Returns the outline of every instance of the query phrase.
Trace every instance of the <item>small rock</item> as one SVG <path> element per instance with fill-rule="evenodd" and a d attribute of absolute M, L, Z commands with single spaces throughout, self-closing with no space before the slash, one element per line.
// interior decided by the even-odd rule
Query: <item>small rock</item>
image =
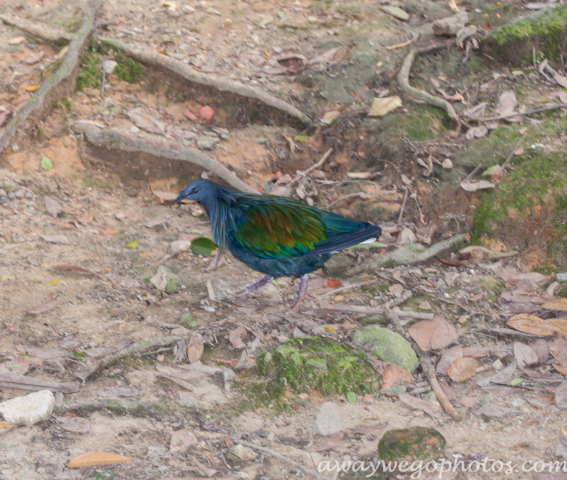
<path fill-rule="evenodd" d="M 409 14 L 403 10 L 397 7 L 390 6 L 386 6 L 382 8 L 384 11 L 394 17 L 399 19 L 403 21 L 405 21 L 409 19 Z"/>
<path fill-rule="evenodd" d="M 106 60 L 102 62 L 102 67 L 105 73 L 108 74 L 112 74 L 117 66 L 117 62 L 112 60 Z M 105 103 L 106 105 L 106 100 Z"/>
<path fill-rule="evenodd" d="M 223 368 L 223 372 L 222 370 L 223 375 L 223 379 L 225 382 L 229 382 L 233 381 L 236 377 L 236 375 L 233 370 L 232 370 L 229 368 Z"/>
<path fill-rule="evenodd" d="M 16 191 L 17 187 L 18 189 L 18 184 L 8 179 L 4 181 L 2 187 L 8 193 Z"/>
<path fill-rule="evenodd" d="M 432 308 L 428 301 L 422 301 L 418 306 L 420 309 L 425 310 L 431 310 Z"/>
<path fill-rule="evenodd" d="M 130 132 L 136 134 L 140 132 L 140 129 L 138 127 L 134 126 L 130 127 Z"/>
<path fill-rule="evenodd" d="M 198 440 L 195 435 L 191 430 L 187 429 L 183 429 L 174 432 L 170 441 L 170 452 L 175 455 L 180 455 L 184 453 L 193 445 L 197 444 Z"/>
<path fill-rule="evenodd" d="M 270 432 L 267 437 L 267 440 L 271 442 L 273 442 L 275 440 L 275 436 L 274 432 Z"/>
<path fill-rule="evenodd" d="M 432 24 L 432 28 L 435 34 L 441 36 L 441 35 L 452 36 L 456 35 L 459 30 L 463 28 L 468 21 L 468 12 L 462 12 L 458 14 L 451 17 L 448 17 L 436 20 Z"/>
<path fill-rule="evenodd" d="M 416 243 L 417 239 L 413 231 L 408 228 L 404 228 L 399 234 L 397 240 L 397 244 L 402 245 Z"/>
<path fill-rule="evenodd" d="M 7 192 L 3 189 L 0 188 L 0 197 L 7 197 Z"/>
<path fill-rule="evenodd" d="M 497 360 L 493 362 L 492 366 L 494 370 L 498 371 L 503 369 L 503 364 L 500 359 L 497 359 Z"/>
<path fill-rule="evenodd" d="M 180 290 L 181 284 L 179 277 L 175 274 L 168 268 L 162 265 L 158 269 L 157 273 L 150 280 L 153 285 L 158 289 L 167 293 L 174 293 Z"/>
<path fill-rule="evenodd" d="M 407 391 L 407 387 L 402 385 L 395 385 L 391 387 L 382 388 L 380 391 L 381 394 L 389 396 L 398 396 L 406 393 Z"/>
<path fill-rule="evenodd" d="M 19 190 L 15 192 L 15 197 L 19 199 L 24 198 L 26 191 L 22 189 Z"/>
<path fill-rule="evenodd" d="M 362 396 L 362 402 L 364 403 L 371 404 L 375 401 L 374 400 L 373 396 L 368 394 L 364 394 L 363 398 Z"/>
<path fill-rule="evenodd" d="M 556 276 L 557 281 L 558 281 L 562 282 L 567 281 L 567 273 L 558 273 Z"/>
<path fill-rule="evenodd" d="M 202 150 L 212 150 L 213 147 L 219 140 L 220 139 L 208 136 L 200 136 L 197 140 L 197 147 Z"/>
<path fill-rule="evenodd" d="M 384 433 L 380 440 L 378 447 L 379 458 L 388 461 L 399 461 L 404 460 L 408 461 L 423 460 L 431 458 L 437 458 L 444 454 L 446 445 L 446 441 L 442 434 L 436 430 L 430 428 L 420 427 L 395 430 L 390 430 Z"/>
<path fill-rule="evenodd" d="M 342 430 L 342 424 L 338 406 L 332 402 L 325 402 L 320 408 L 316 416 L 314 428 L 316 434 L 324 436 L 329 436 Z"/>
<path fill-rule="evenodd" d="M 255 451 L 240 444 L 238 444 L 228 450 L 227 455 L 238 461 L 252 461 L 256 459 L 258 455 Z"/>
<path fill-rule="evenodd" d="M 110 97 L 105 97 L 104 104 L 105 107 L 108 108 L 113 107 L 115 104 L 114 100 Z"/>
<path fill-rule="evenodd" d="M 453 164 L 451 160 L 448 158 L 447 158 L 443 161 L 442 166 L 443 168 L 449 170 L 450 170 L 453 168 Z"/>
<path fill-rule="evenodd" d="M 399 284 L 394 284 L 389 287 L 389 292 L 393 294 L 394 296 L 398 298 L 401 297 L 402 294 L 404 290 L 403 286 Z"/>
<path fill-rule="evenodd" d="M 186 407 L 190 408 L 196 406 L 198 400 L 188 394 L 181 392 L 183 393 L 179 393 L 179 399 L 178 401 L 180 405 Z"/>
<path fill-rule="evenodd" d="M 223 280 L 213 280 L 215 281 L 207 280 L 206 284 L 209 297 L 212 301 L 218 302 L 230 297 L 233 296 L 233 292 L 229 283 Z"/>
<path fill-rule="evenodd" d="M 343 301 L 345 298 L 345 296 L 343 295 L 337 295 L 334 299 L 334 301 L 338 303 Z"/>
<path fill-rule="evenodd" d="M 55 405 L 55 397 L 51 391 L 47 390 L 34 392 L 22 397 L 17 397 L 7 401 L 0 403 L 0 412 L 6 421 L 21 425 L 26 425 L 30 426 L 47 419 L 51 416 Z"/>

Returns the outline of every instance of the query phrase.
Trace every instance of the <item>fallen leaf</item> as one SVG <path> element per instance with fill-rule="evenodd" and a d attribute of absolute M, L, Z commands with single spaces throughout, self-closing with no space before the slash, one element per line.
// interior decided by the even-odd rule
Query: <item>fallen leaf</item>
<path fill-rule="evenodd" d="M 94 220 L 93 214 L 89 212 L 85 212 L 80 216 L 78 217 L 78 221 L 83 224 L 89 224 L 93 222 Z"/>
<path fill-rule="evenodd" d="M 567 298 L 560 298 L 544 303 L 540 306 L 548 310 L 557 311 L 567 311 Z"/>
<path fill-rule="evenodd" d="M 482 261 L 484 257 L 482 250 L 478 249 L 473 249 L 465 252 L 460 252 L 456 259 L 438 259 L 443 263 L 448 265 L 457 266 L 469 265 L 476 264 Z"/>
<path fill-rule="evenodd" d="M 558 84 L 563 87 L 567 87 L 567 77 L 559 74 L 560 73 L 556 73 L 555 75 L 555 79 Z"/>
<path fill-rule="evenodd" d="M 36 315 L 44 313 L 49 311 L 55 309 L 57 305 L 57 301 L 56 299 L 52 299 L 42 304 L 32 308 L 26 311 L 27 314 Z"/>
<path fill-rule="evenodd" d="M 342 46 L 338 46 L 330 49 L 310 59 L 307 63 L 311 66 L 319 64 L 334 63 L 338 60 L 340 61 L 346 53 L 346 49 Z"/>
<path fill-rule="evenodd" d="M 474 412 L 477 415 L 481 415 L 486 416 L 490 418 L 502 418 L 510 415 L 522 413 L 520 411 L 500 406 L 496 404 L 490 403 L 486 403 Z"/>
<path fill-rule="evenodd" d="M 473 376 L 476 372 L 478 368 L 478 363 L 475 359 L 468 357 L 461 357 L 452 362 L 448 369 L 448 375 L 453 381 L 458 382 L 462 382 Z"/>
<path fill-rule="evenodd" d="M 10 422 L 4 421 L 0 421 L 0 433 L 5 433 L 3 432 L 11 430 L 17 426 L 16 424 Z"/>
<path fill-rule="evenodd" d="M 491 383 L 503 385 L 508 385 L 516 370 L 517 366 L 517 361 L 516 363 L 515 357 L 509 365 L 499 372 L 491 376 L 480 379 L 475 382 L 481 386 L 487 386 Z"/>
<path fill-rule="evenodd" d="M 40 235 L 40 238 L 49 243 L 60 244 L 70 244 L 70 242 L 66 236 L 64 235 Z"/>
<path fill-rule="evenodd" d="M 53 164 L 50 158 L 46 156 L 43 156 L 41 160 L 41 167 L 45 170 L 49 170 L 53 168 Z"/>
<path fill-rule="evenodd" d="M 134 248 L 138 246 L 138 241 L 134 240 L 134 241 L 129 242 L 124 245 L 128 248 Z"/>
<path fill-rule="evenodd" d="M 549 342 L 549 352 L 555 359 L 558 364 L 563 367 L 567 367 L 567 340 L 561 337 L 557 337 Z"/>
<path fill-rule="evenodd" d="M 347 176 L 350 178 L 357 179 L 365 179 L 370 178 L 373 174 L 370 172 L 347 172 Z"/>
<path fill-rule="evenodd" d="M 19 375 L 25 375 L 29 370 L 30 366 L 29 357 L 27 356 L 18 356 L 13 360 L 9 360 L 4 362 L 0 367 L 1 371 L 6 371 L 9 373 Z"/>
<path fill-rule="evenodd" d="M 530 346 L 536 353 L 538 357 L 538 362 L 543 363 L 547 362 L 550 356 L 548 342 L 543 339 L 536 339 Z"/>
<path fill-rule="evenodd" d="M 476 138 L 481 138 L 485 137 L 488 133 L 488 128 L 484 125 L 480 125 L 482 126 L 473 127 L 468 130 L 466 134 L 467 141 L 468 140 L 472 140 Z"/>
<path fill-rule="evenodd" d="M 198 360 L 200 360 L 204 352 L 204 344 L 196 344 L 194 345 L 189 345 L 187 350 L 187 354 L 189 362 L 189 363 L 193 363 Z"/>
<path fill-rule="evenodd" d="M 416 323 L 409 328 L 408 332 L 422 350 L 426 351 L 444 348 L 453 343 L 458 339 L 458 334 L 455 327 L 441 316 L 437 316 L 430 320 L 423 320 Z"/>
<path fill-rule="evenodd" d="M 460 345 L 456 345 L 451 348 L 444 351 L 436 367 L 436 372 L 441 375 L 447 375 L 448 368 L 453 361 L 459 358 L 463 357 L 463 347 Z"/>
<path fill-rule="evenodd" d="M 552 364 L 552 365 L 558 372 L 562 373 L 562 374 L 567 376 L 567 367 L 565 366 L 561 366 L 556 364 Z"/>
<path fill-rule="evenodd" d="M 336 279 L 331 279 L 326 281 L 329 288 L 333 288 L 334 289 L 338 288 L 342 286 L 342 282 L 340 280 Z"/>
<path fill-rule="evenodd" d="M 119 464 L 130 463 L 132 460 L 128 457 L 113 453 L 92 451 L 77 455 L 68 462 L 67 468 L 85 468 L 95 466 L 103 466 Z"/>
<path fill-rule="evenodd" d="M 400 385 L 414 382 L 415 380 L 411 373 L 395 364 L 389 363 L 384 367 L 383 379 L 382 377 L 381 388 L 387 388 L 396 385 Z"/>
<path fill-rule="evenodd" d="M 520 342 L 514 342 L 514 355 L 516 359 L 518 368 L 521 368 L 526 365 L 530 365 L 538 362 L 538 355 L 531 347 Z"/>
<path fill-rule="evenodd" d="M 384 116 L 396 109 L 403 106 L 402 102 L 399 96 L 391 96 L 393 97 L 374 98 L 368 116 L 373 117 L 377 117 Z"/>
<path fill-rule="evenodd" d="M 341 442 L 345 435 L 344 431 L 340 431 L 333 434 L 317 442 L 309 449 L 310 451 L 319 452 L 330 450 Z"/>
<path fill-rule="evenodd" d="M 26 91 L 31 92 L 37 91 L 41 86 L 40 84 L 35 84 L 31 85 L 28 85 L 24 87 Z"/>
<path fill-rule="evenodd" d="M 511 317 L 507 324 L 514 329 L 522 332 L 536 335 L 547 336 L 553 335 L 555 328 L 550 324 L 544 320 L 536 316 L 522 313 Z"/>
<path fill-rule="evenodd" d="M 55 285 L 61 282 L 61 279 L 56 279 L 54 280 L 47 282 L 49 285 Z"/>
<path fill-rule="evenodd" d="M 64 416 L 57 419 L 62 429 L 68 432 L 84 434 L 89 433 L 90 429 L 90 423 L 88 419 L 79 417 L 68 417 Z"/>
<path fill-rule="evenodd" d="M 431 416 L 435 416 L 442 412 L 441 406 L 435 403 L 429 402 L 418 398 L 408 394 L 402 394 L 398 396 L 398 399 L 411 408 L 416 409 L 422 410 Z"/>
<path fill-rule="evenodd" d="M 245 327 L 240 325 L 234 329 L 229 332 L 229 340 L 234 348 L 245 348 L 245 344 L 243 343 L 243 339 L 247 337 L 248 333 Z"/>
<path fill-rule="evenodd" d="M 44 198 L 44 203 L 49 214 L 50 214 L 54 217 L 58 217 L 59 213 L 63 212 L 63 208 L 61 206 L 56 200 L 49 196 L 45 195 Z"/>
<path fill-rule="evenodd" d="M 9 39 L 7 43 L 10 45 L 17 45 L 22 43 L 25 42 L 25 37 L 23 36 L 17 36 L 19 37 L 14 37 L 10 39 Z"/>
<path fill-rule="evenodd" d="M 524 152 L 524 147 L 521 146 L 514 150 L 514 155 L 519 156 L 523 154 Z"/>
<path fill-rule="evenodd" d="M 131 110 L 127 114 L 129 119 L 138 127 L 152 133 L 162 134 L 165 133 L 165 123 L 156 119 L 147 113 L 141 108 L 136 108 Z"/>
<path fill-rule="evenodd" d="M 191 430 L 187 429 L 182 429 L 174 432 L 171 438 L 170 443 L 170 452 L 175 455 L 180 455 L 186 452 L 191 446 L 196 444 L 198 440 L 195 435 Z"/>
<path fill-rule="evenodd" d="M 498 101 L 497 108 L 498 112 L 502 115 L 506 115 L 513 112 L 516 107 L 518 103 L 516 96 L 514 92 L 509 90 L 503 92 L 500 96 Z"/>
<path fill-rule="evenodd" d="M 456 0 L 449 0 L 449 8 L 455 13 L 459 13 L 460 11 L 460 10 L 456 3 Z"/>
<path fill-rule="evenodd" d="M 495 188 L 495 184 L 491 182 L 484 180 L 480 180 L 475 182 L 466 181 L 468 182 L 463 182 L 459 185 L 466 191 L 471 192 L 475 192 L 479 190 Z"/>

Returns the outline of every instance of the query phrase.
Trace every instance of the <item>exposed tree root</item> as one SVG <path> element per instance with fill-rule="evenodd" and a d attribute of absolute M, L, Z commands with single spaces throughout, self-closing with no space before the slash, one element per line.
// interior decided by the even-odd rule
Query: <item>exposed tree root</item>
<path fill-rule="evenodd" d="M 84 381 L 97 371 L 110 365 L 124 358 L 147 350 L 154 347 L 162 347 L 174 344 L 183 339 L 185 337 L 177 336 L 170 336 L 166 337 L 156 338 L 139 341 L 127 346 L 115 353 L 107 356 L 85 370 L 75 375 Z"/>
<path fill-rule="evenodd" d="M 57 102 L 63 97 L 74 91 L 78 74 L 81 58 L 95 29 L 95 17 L 102 4 L 102 0 L 88 0 L 84 6 L 83 21 L 81 26 L 69 44 L 69 48 L 59 68 L 48 77 L 33 96 L 11 120 L 0 137 L 0 155 L 4 151 L 8 144 L 13 141 L 15 137 L 28 129 L 31 122 L 48 114 L 52 108 L 53 104 Z"/>
<path fill-rule="evenodd" d="M 0 388 L 6 388 L 32 391 L 49 390 L 53 392 L 72 393 L 78 392 L 79 388 L 78 384 L 74 383 L 65 383 L 53 382 L 22 375 L 8 374 L 1 373 L 0 376 Z"/>
<path fill-rule="evenodd" d="M 387 315 L 396 331 L 410 342 L 419 359 L 423 371 L 427 378 L 436 397 L 443 408 L 455 421 L 462 421 L 462 415 L 458 412 L 456 410 L 447 398 L 438 381 L 432 364 L 428 356 L 405 331 L 400 323 L 398 316 L 398 311 L 390 310 Z"/>
<path fill-rule="evenodd" d="M 399 265 L 407 265 L 425 261 L 456 246 L 469 240 L 468 234 L 459 234 L 447 239 L 439 242 L 426 249 L 422 244 L 412 244 L 404 246 L 380 256 L 377 260 L 373 261 L 368 264 L 349 270 L 348 274 L 352 276 L 364 272 L 372 270 L 376 270 L 383 267 L 389 267 Z"/>
<path fill-rule="evenodd" d="M 101 129 L 92 123 L 84 121 L 76 121 L 73 126 L 74 130 L 85 134 L 87 141 L 96 147 L 136 153 L 145 153 L 160 158 L 188 162 L 211 172 L 236 189 L 248 193 L 260 193 L 242 181 L 231 171 L 213 159 L 201 153 L 197 150 L 183 146 L 178 143 L 168 141 L 159 137 L 142 138 L 124 131 L 112 128 L 108 129 Z"/>
<path fill-rule="evenodd" d="M 60 46 L 70 43 L 75 35 L 73 34 L 53 29 L 40 26 L 12 15 L 0 15 L 0 19 L 6 24 L 16 27 L 21 30 L 38 39 Z"/>
<path fill-rule="evenodd" d="M 460 124 L 460 120 L 451 104 L 447 101 L 422 90 L 411 86 L 409 82 L 409 77 L 412 66 L 417 56 L 420 54 L 444 48 L 447 45 L 441 44 L 436 44 L 420 48 L 412 47 L 409 53 L 404 60 L 397 78 L 400 85 L 405 92 L 416 98 L 446 111 L 449 117 L 459 124 Z"/>

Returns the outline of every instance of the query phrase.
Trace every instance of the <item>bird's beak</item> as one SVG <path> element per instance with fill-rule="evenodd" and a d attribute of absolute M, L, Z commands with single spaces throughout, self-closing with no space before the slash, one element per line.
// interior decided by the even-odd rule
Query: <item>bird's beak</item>
<path fill-rule="evenodd" d="M 188 199 L 179 195 L 181 196 L 178 196 L 175 203 L 177 204 L 181 203 L 188 204 L 193 203 L 197 203 L 197 201 L 192 199 Z"/>
<path fill-rule="evenodd" d="M 177 204 L 182 203 L 180 202 L 184 199 L 183 198 L 180 194 L 177 198 L 175 203 Z"/>

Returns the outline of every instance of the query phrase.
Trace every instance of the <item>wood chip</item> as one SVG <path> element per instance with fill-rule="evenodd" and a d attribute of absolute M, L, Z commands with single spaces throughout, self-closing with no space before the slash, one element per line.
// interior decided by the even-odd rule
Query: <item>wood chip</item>
<path fill-rule="evenodd" d="M 94 451 L 90 451 L 77 455 L 68 462 L 67 468 L 84 468 L 96 466 L 106 466 L 110 465 L 130 463 L 132 460 L 128 457 L 114 453 Z"/>

